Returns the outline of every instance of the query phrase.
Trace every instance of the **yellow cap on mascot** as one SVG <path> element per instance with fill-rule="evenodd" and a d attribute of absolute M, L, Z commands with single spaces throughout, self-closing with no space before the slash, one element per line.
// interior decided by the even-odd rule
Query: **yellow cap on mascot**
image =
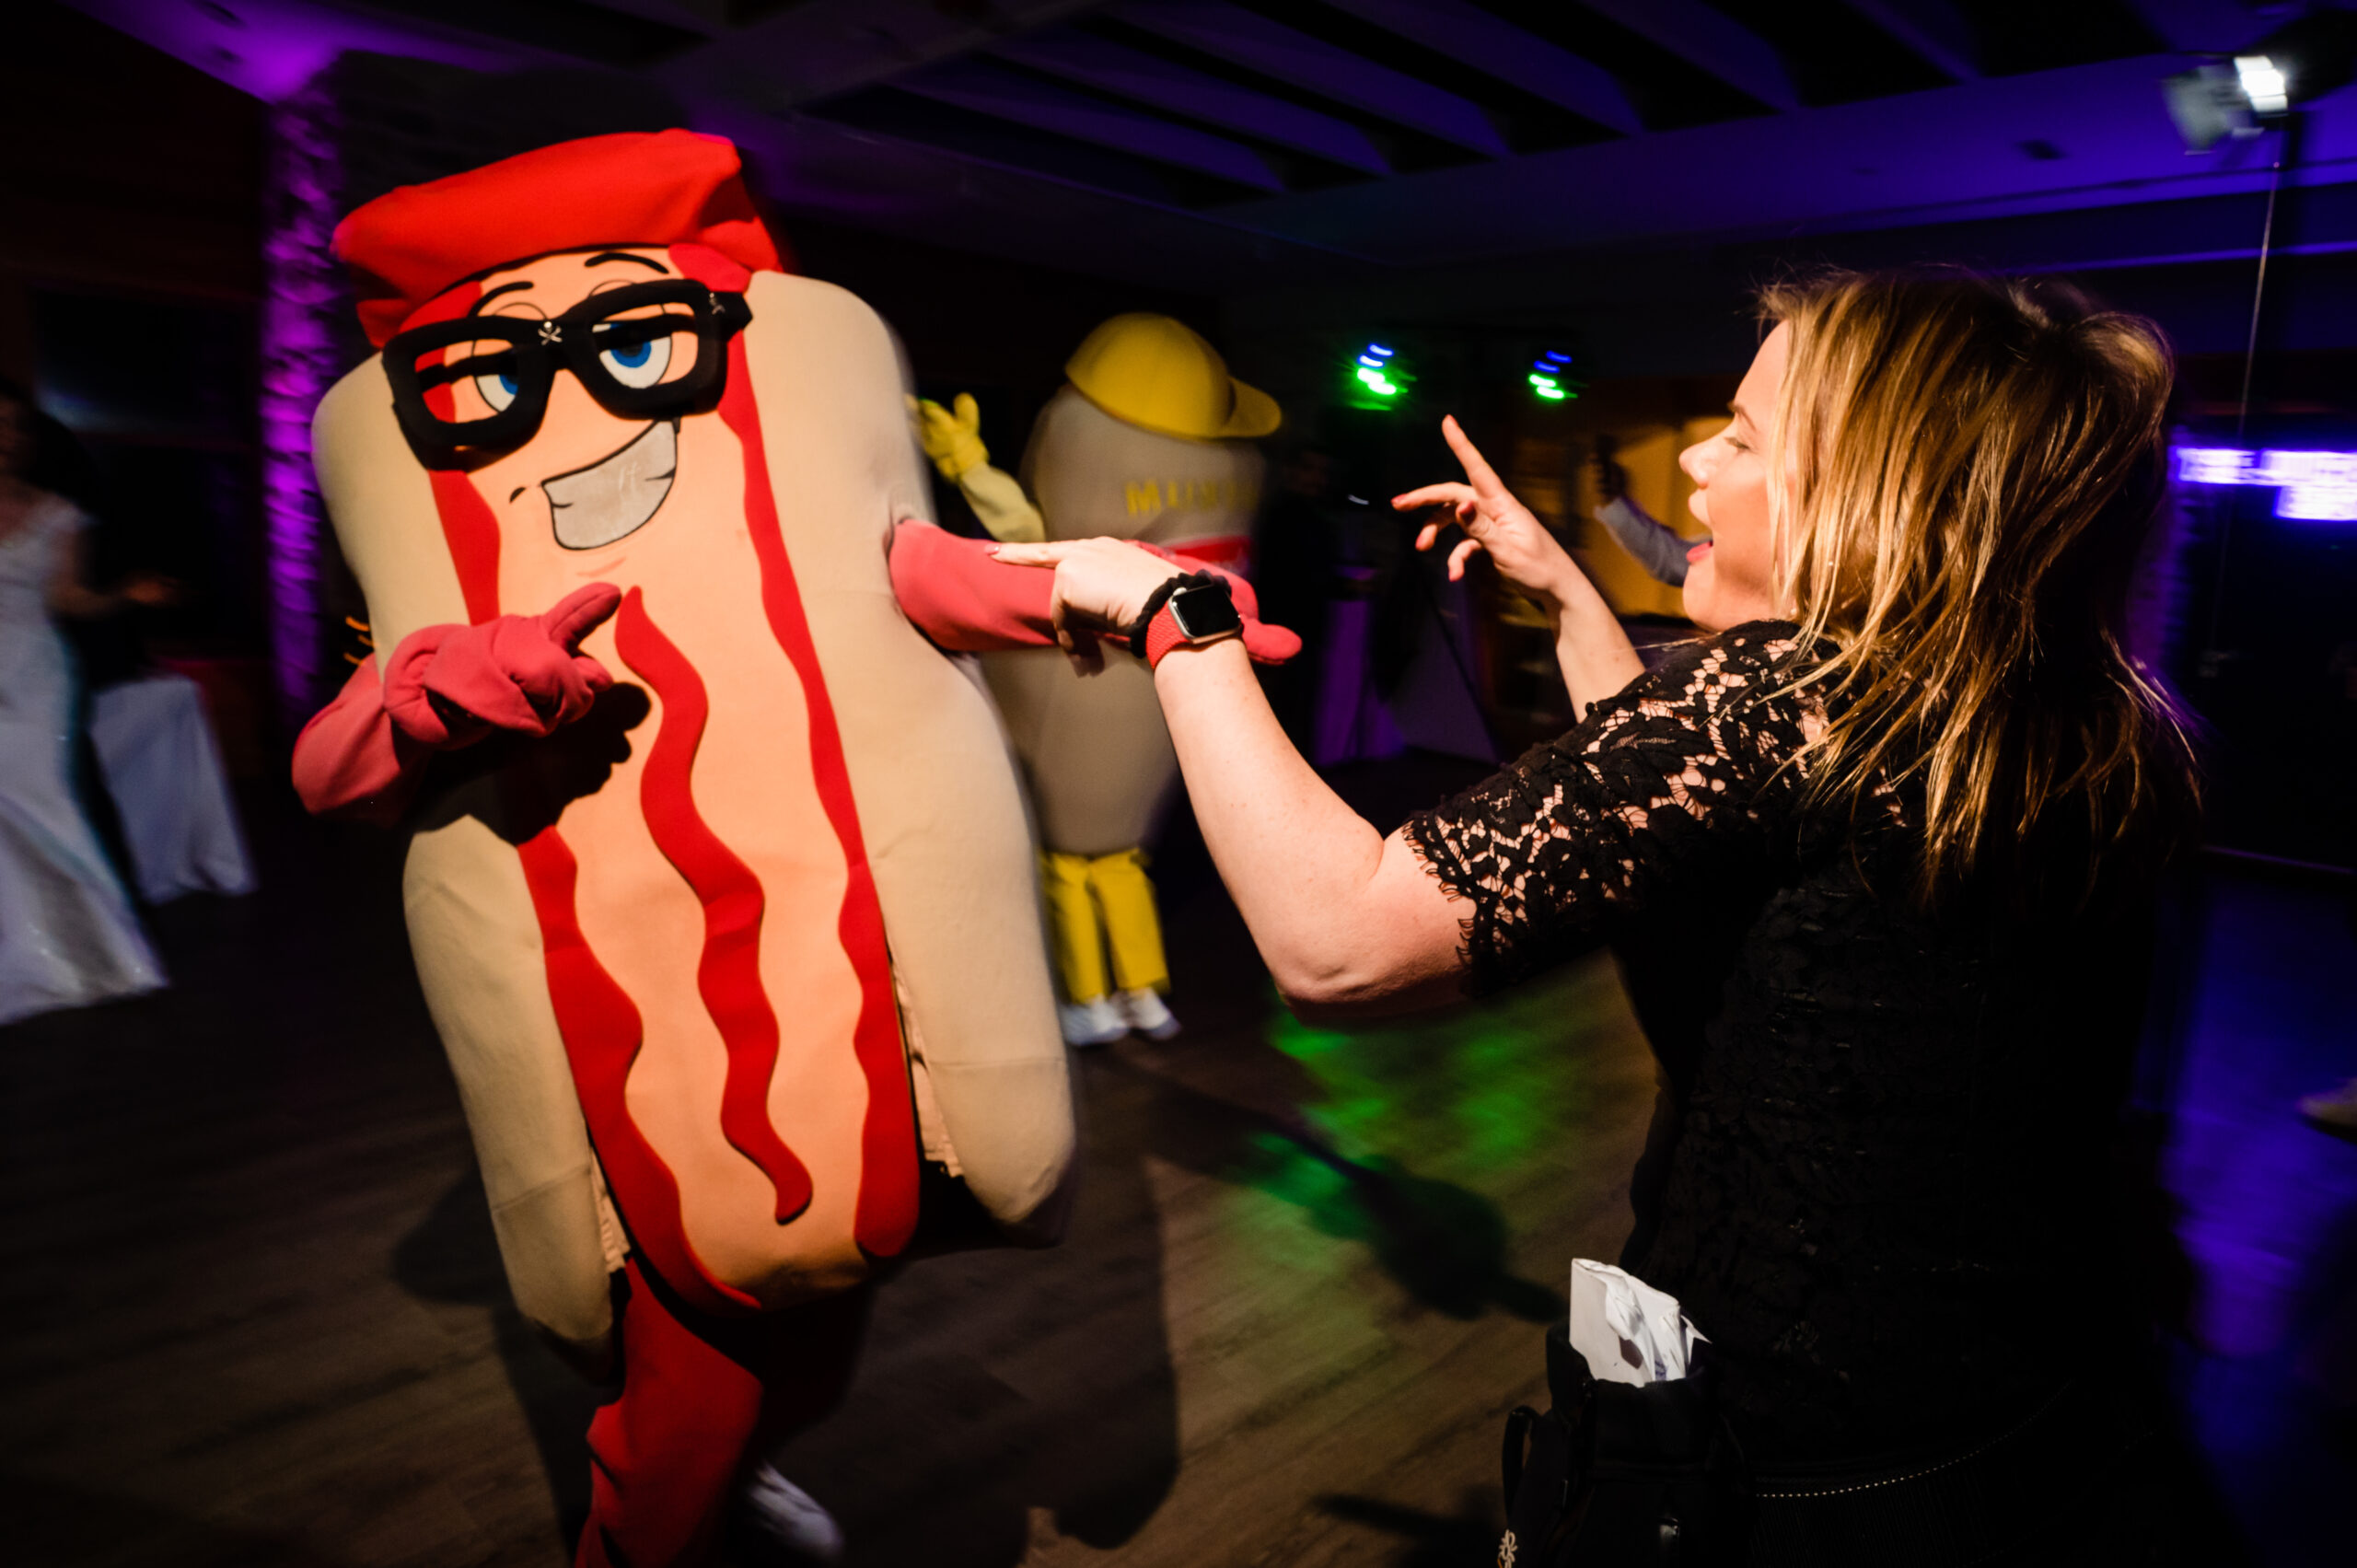
<path fill-rule="evenodd" d="M 1231 377 L 1222 356 L 1204 339 L 1173 318 L 1152 313 L 1128 313 L 1105 320 L 1084 340 L 1065 366 L 1069 379 L 1090 401 L 1115 418 L 1151 432 L 1194 440 L 1249 439 L 1267 436 L 1278 428 L 1283 415 L 1271 396 Z"/>

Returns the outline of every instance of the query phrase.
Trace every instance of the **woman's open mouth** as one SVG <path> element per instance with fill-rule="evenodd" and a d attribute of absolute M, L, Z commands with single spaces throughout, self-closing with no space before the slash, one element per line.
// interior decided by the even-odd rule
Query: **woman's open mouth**
<path fill-rule="evenodd" d="M 1691 546 L 1686 553 L 1686 559 L 1689 563 L 1698 563 L 1712 551 L 1713 540 L 1705 539 Z"/>

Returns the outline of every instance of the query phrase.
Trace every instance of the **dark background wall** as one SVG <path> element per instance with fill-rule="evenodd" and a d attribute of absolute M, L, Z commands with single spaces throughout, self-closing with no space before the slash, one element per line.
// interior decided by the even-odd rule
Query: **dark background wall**
<path fill-rule="evenodd" d="M 1461 414 L 1516 483 L 1582 547 L 1624 609 L 1675 611 L 1589 528 L 1585 462 L 1599 434 L 1639 441 L 1647 504 L 1674 517 L 1684 501 L 1673 454 L 1718 412 L 1757 339 L 1747 299 L 1761 280 L 1814 265 L 1951 261 L 2067 275 L 2108 302 L 2156 317 L 2184 353 L 2184 421 L 2198 435 L 2230 433 L 2237 419 L 2264 193 L 2248 193 L 1888 229 L 1568 253 L 1437 268 L 1357 268 L 1314 285 L 1176 291 L 987 254 L 989 234 L 946 231 L 913 239 L 785 212 L 776 222 L 805 272 L 862 294 L 897 328 L 924 393 L 976 392 L 992 447 L 1010 464 L 1072 348 L 1093 324 L 1122 309 L 1165 310 L 1202 329 L 1288 410 L 1277 447 L 1319 441 L 1342 457 L 1344 487 L 1371 498 L 1450 470 L 1434 428 L 1442 412 Z M 162 650 L 261 666 L 273 646 L 270 528 L 272 442 L 257 401 L 286 429 L 308 414 L 256 396 L 274 374 L 259 349 L 261 319 L 295 294 L 321 330 L 319 387 L 366 354 L 321 245 L 288 260 L 290 209 L 307 203 L 322 226 L 373 195 L 570 136 L 682 123 L 680 109 L 646 78 L 586 68 L 486 75 L 418 62 L 348 53 L 275 110 L 59 5 L 36 0 L 11 9 L 9 48 L 44 63 L 0 96 L 8 210 L 0 227 L 0 370 L 30 381 L 82 438 L 109 571 L 153 565 L 190 580 L 193 602 L 146 628 Z M 2223 735 L 2264 738 L 2320 711 L 2345 722 L 2353 530 L 2287 525 L 2264 514 L 2264 492 L 2192 508 L 2178 669 Z M 2280 211 L 2249 420 L 2254 440 L 2357 447 L 2357 185 L 2287 191 Z M 1376 339 L 1393 344 L 1415 381 L 1387 411 L 1348 407 L 1350 358 Z M 316 567 L 316 684 L 340 674 L 344 595 L 329 543 Z M 1572 352 L 1579 398 L 1542 404 L 1522 379 L 1536 350 Z M 2223 792 L 2259 799 L 2271 762 Z M 308 137 L 309 163 L 292 172 L 284 149 Z M 753 182 L 788 185 L 754 157 Z"/>
<path fill-rule="evenodd" d="M 73 427 L 81 449 L 69 468 L 83 502 L 104 519 L 96 552 L 102 575 L 142 564 L 183 577 L 196 591 L 190 606 L 157 619 L 153 630 L 173 643 L 223 653 L 254 647 L 264 601 L 256 515 L 255 311 L 261 286 L 261 180 L 266 153 L 265 111 L 253 99 L 62 6 L 12 7 L 5 48 L 17 63 L 0 97 L 0 187 L 8 192 L 0 220 L 0 372 L 36 388 L 45 406 Z"/>

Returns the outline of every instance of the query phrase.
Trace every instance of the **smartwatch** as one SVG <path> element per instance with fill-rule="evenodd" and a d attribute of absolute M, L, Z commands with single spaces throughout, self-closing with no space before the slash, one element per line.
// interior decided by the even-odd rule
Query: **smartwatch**
<path fill-rule="evenodd" d="M 1226 580 L 1215 573 L 1201 572 L 1169 580 L 1155 591 L 1130 638 L 1131 651 L 1153 668 L 1167 652 L 1178 647 L 1199 645 L 1241 633 L 1243 624 Z"/>

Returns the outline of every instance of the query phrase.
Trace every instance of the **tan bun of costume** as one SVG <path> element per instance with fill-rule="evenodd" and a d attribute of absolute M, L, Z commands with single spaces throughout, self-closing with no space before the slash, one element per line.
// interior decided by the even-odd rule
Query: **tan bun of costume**
<path fill-rule="evenodd" d="M 894 522 L 931 510 L 904 414 L 905 379 L 889 332 L 868 307 L 833 285 L 762 272 L 746 291 L 753 318 L 744 335 L 777 512 L 837 724 L 894 965 L 925 1150 L 961 1176 L 985 1210 L 1025 1240 L 1051 1240 L 1061 1226 L 1074 1146 L 1070 1095 L 1037 911 L 1033 851 L 1005 739 L 971 669 L 929 645 L 897 607 L 886 557 Z M 466 1104 L 504 1259 L 519 1307 L 532 1322 L 592 1362 L 605 1353 L 611 1329 L 607 1277 L 618 1249 L 548 992 L 540 928 L 513 843 L 538 826 L 507 818 L 494 776 L 423 802 L 405 877 L 405 902 L 420 977 Z M 428 481 L 400 434 L 381 364 L 373 357 L 330 391 L 313 426 L 316 462 L 340 543 L 366 596 L 377 647 L 389 651 L 418 628 L 469 619 Z M 865 1261 L 840 1249 L 758 1295 L 775 1307 L 851 1283 Z M 658 719 L 633 730 L 603 788 L 633 787 Z M 808 913 L 832 926 L 841 875 Z M 795 995 L 771 987 L 784 1029 L 795 1028 Z M 583 645 L 601 659 L 613 654 L 610 622 Z M 742 532 L 709 544 L 715 563 L 733 560 Z M 698 800 L 713 787 L 699 761 Z"/>
<path fill-rule="evenodd" d="M 992 653 L 982 664 L 1031 779 L 1043 842 L 1061 853 L 1097 857 L 1144 842 L 1176 776 L 1177 763 L 1149 670 L 1134 659 L 1109 657 L 1100 675 L 1078 677 L 1059 649 Z M 1021 470 L 1025 488 L 1037 499 L 1050 540 L 1107 536 L 1141 539 L 1176 549 L 1194 540 L 1249 534 L 1265 470 L 1260 450 L 1249 442 L 1194 440 L 1155 434 L 1114 418 L 1069 384 L 1053 397 L 1035 422 Z"/>

